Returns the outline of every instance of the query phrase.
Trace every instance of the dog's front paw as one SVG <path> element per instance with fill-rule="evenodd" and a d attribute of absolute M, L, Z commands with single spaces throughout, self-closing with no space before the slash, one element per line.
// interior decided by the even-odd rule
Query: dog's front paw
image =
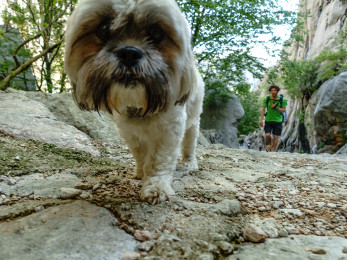
<path fill-rule="evenodd" d="M 170 185 L 165 183 L 156 183 L 154 184 L 144 185 L 141 190 L 141 199 L 153 205 L 158 204 L 167 200 L 168 200 L 176 194 Z"/>
<path fill-rule="evenodd" d="M 194 157 L 190 157 L 183 159 L 183 165 L 191 170 L 198 170 L 198 163 L 196 158 Z"/>

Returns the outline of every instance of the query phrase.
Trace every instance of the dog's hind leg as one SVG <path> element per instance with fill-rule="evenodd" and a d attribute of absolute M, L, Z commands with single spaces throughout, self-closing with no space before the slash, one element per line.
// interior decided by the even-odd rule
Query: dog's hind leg
<path fill-rule="evenodd" d="M 132 149 L 132 153 L 136 161 L 136 179 L 142 179 L 143 177 L 144 158 L 146 151 L 145 153 L 145 148 L 140 146 L 135 147 L 137 148 Z"/>
<path fill-rule="evenodd" d="M 197 141 L 199 134 L 199 124 L 193 124 L 190 128 L 186 130 L 183 141 L 181 146 L 182 152 L 182 161 L 185 166 L 193 170 L 197 170 L 198 169 L 198 165 L 196 157 L 196 149 Z"/>

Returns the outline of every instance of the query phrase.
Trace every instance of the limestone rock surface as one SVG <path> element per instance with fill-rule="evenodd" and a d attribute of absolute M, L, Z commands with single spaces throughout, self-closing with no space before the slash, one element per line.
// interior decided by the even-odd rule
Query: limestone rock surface
<path fill-rule="evenodd" d="M 241 104 L 235 95 L 225 103 L 219 101 L 214 105 L 210 107 L 205 108 L 201 116 L 201 121 L 200 125 L 206 138 L 212 143 L 219 143 L 231 148 L 238 148 L 238 137 L 237 135 L 238 131 L 237 127 L 238 123 L 242 118 L 244 114 L 244 110 Z"/>
<path fill-rule="evenodd" d="M 42 211 L 20 219 L 10 222 L 0 223 L 0 259 L 25 259 L 29 260 L 44 259 L 108 259 L 113 260 L 122 258 L 123 254 L 134 251 L 138 244 L 133 237 L 127 234 L 115 226 L 117 220 L 105 209 L 83 201 L 77 201 L 72 203 L 46 209 Z"/>

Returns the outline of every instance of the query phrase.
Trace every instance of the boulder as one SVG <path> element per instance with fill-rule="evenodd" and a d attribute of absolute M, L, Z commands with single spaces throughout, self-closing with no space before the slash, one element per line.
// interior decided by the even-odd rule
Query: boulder
<path fill-rule="evenodd" d="M 1 91 L 0 94 L 0 132 L 19 138 L 26 139 L 31 139 L 56 145 L 61 148 L 72 148 L 88 152 L 94 156 L 100 156 L 100 152 L 92 145 L 91 140 L 89 136 L 70 125 L 58 120 L 49 110 L 44 104 L 28 98 L 23 95 L 19 92 L 9 93 Z"/>
<path fill-rule="evenodd" d="M 71 93 L 64 93 L 50 94 L 27 92 L 20 92 L 25 96 L 44 104 L 50 111 L 57 118 L 61 121 L 73 126 L 79 130 L 85 133 L 93 139 L 103 142 L 111 142 L 120 139 L 115 123 L 111 120 L 107 113 L 101 111 L 98 113 L 94 111 L 83 111 L 78 107 L 74 101 Z"/>
<path fill-rule="evenodd" d="M 314 124 L 314 132 L 311 133 L 310 141 L 311 147 L 316 144 L 320 149 L 327 145 L 332 145 L 336 147 L 336 149 L 340 148 L 343 144 L 347 129 L 347 103 L 345 102 L 347 95 L 347 72 L 345 72 L 324 83 L 311 99 L 310 101 L 311 113 L 312 116 L 310 124 Z"/>
<path fill-rule="evenodd" d="M 347 144 L 346 144 L 335 153 L 337 154 L 341 154 L 346 155 L 347 153 Z"/>
<path fill-rule="evenodd" d="M 238 133 L 237 125 L 244 115 L 244 110 L 241 104 L 235 95 L 231 95 L 233 97 L 226 102 L 218 101 L 213 105 L 211 105 L 207 108 L 205 108 L 201 116 L 201 127 L 204 131 L 203 132 L 207 138 L 211 143 L 220 143 L 228 147 L 233 148 L 238 148 L 239 146 L 237 133 Z"/>

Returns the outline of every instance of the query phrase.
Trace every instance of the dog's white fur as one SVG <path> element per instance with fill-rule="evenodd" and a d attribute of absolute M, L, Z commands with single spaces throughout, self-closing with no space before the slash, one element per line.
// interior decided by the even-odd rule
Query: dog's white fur
<path fill-rule="evenodd" d="M 191 169 L 198 169 L 195 151 L 199 130 L 200 115 L 202 111 L 203 91 L 204 84 L 195 64 L 190 44 L 190 34 L 185 20 L 175 1 L 170 0 L 80 0 L 67 25 L 65 59 L 65 68 L 74 87 L 73 95 L 77 103 L 82 109 L 91 110 L 105 110 L 110 112 L 112 118 L 118 127 L 120 134 L 124 139 L 136 160 L 136 171 L 137 177 L 142 179 L 141 198 L 151 203 L 158 203 L 167 199 L 175 194 L 171 184 L 180 148 L 182 153 L 182 162 Z M 144 70 L 148 69 L 147 73 L 139 73 L 144 80 L 139 80 L 129 86 L 120 81 L 112 81 L 113 64 L 118 64 L 117 57 L 109 53 L 109 49 L 116 50 L 125 46 L 133 46 L 145 54 L 138 64 Z M 160 32 L 165 36 L 157 42 L 150 41 L 149 36 L 143 36 L 148 28 L 152 28 L 151 22 L 156 26 L 160 26 Z M 146 92 L 146 88 L 151 89 L 145 84 L 147 75 L 151 74 L 149 82 L 153 82 L 160 94 Z M 155 76 L 158 71 L 163 73 L 167 81 L 166 85 L 161 86 Z M 96 31 L 108 28 L 108 39 L 101 39 L 96 36 Z M 143 112 L 153 103 L 158 101 L 163 103 L 164 108 L 156 107 L 147 114 Z M 100 27 L 104 19 L 108 20 L 108 27 Z M 128 111 L 133 108 L 137 111 L 134 115 Z M 155 95 L 154 101 L 150 101 L 149 96 Z M 109 85 L 101 90 L 105 84 Z M 100 81 L 95 83 L 90 81 Z"/>

